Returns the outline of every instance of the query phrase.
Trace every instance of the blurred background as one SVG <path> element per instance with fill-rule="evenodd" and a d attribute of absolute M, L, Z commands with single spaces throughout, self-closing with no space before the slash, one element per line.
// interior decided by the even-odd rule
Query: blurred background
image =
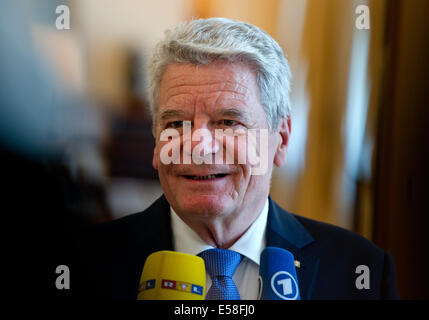
<path fill-rule="evenodd" d="M 26 248 L 25 236 L 31 235 L 34 248 L 42 248 L 52 266 L 68 259 L 61 246 L 66 245 L 69 233 L 78 227 L 110 220 L 143 210 L 163 193 L 151 164 L 154 141 L 152 137 L 146 90 L 147 78 L 145 64 L 155 43 L 163 37 L 164 30 L 191 18 L 221 16 L 245 21 L 259 26 L 276 39 L 287 55 L 293 73 L 292 94 L 292 132 L 286 165 L 274 171 L 271 196 L 285 209 L 307 217 L 338 225 L 361 234 L 392 254 L 395 262 L 400 296 L 405 299 L 428 298 L 427 255 L 428 251 L 428 191 L 425 187 L 428 176 L 428 102 L 429 2 L 424 0 L 217 0 L 69 0 L 13 1 L 5 0 L 0 3 L 0 141 L 3 203 L 13 209 L 2 210 L 14 235 L 11 242 L 20 242 Z M 370 9 L 370 28 L 360 30 L 354 25 L 360 14 L 355 11 L 360 4 Z M 67 5 L 70 21 L 64 18 L 65 11 L 55 11 L 59 5 Z"/>

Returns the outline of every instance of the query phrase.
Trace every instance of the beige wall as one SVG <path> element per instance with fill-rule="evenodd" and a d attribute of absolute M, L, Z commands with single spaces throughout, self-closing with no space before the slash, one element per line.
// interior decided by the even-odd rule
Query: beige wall
<path fill-rule="evenodd" d="M 275 36 L 277 27 L 277 15 L 280 3 L 280 0 L 230 0 L 193 0 L 193 8 L 194 16 L 199 17 L 224 17 L 244 21 L 258 26 L 273 36 Z"/>
<path fill-rule="evenodd" d="M 119 112 L 125 104 L 127 93 L 127 73 L 129 48 L 147 57 L 156 43 L 163 35 L 165 30 L 190 17 L 191 7 L 191 0 L 158 0 L 154 1 L 140 0 L 69 0 L 70 4 L 72 23 L 72 28 L 82 39 L 88 63 L 88 88 L 89 94 L 104 102 L 108 102 L 109 107 Z"/>

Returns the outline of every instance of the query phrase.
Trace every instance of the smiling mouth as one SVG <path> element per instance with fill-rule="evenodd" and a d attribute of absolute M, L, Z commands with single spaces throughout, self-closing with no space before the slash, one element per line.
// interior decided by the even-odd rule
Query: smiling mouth
<path fill-rule="evenodd" d="M 219 178 L 222 178 L 228 175 L 226 174 L 212 174 L 208 175 L 201 176 L 191 175 L 184 175 L 185 178 L 191 180 L 207 180 Z"/>

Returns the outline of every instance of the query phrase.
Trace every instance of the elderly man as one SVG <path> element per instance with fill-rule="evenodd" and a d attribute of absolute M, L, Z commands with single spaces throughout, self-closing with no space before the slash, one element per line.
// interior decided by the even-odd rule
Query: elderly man
<path fill-rule="evenodd" d="M 245 23 L 221 18 L 193 20 L 170 30 L 156 48 L 150 64 L 150 93 L 153 128 L 156 144 L 152 164 L 158 171 L 164 195 L 145 211 L 91 229 L 85 241 L 87 255 L 83 254 L 84 267 L 91 272 L 75 281 L 84 287 L 87 294 L 111 298 L 136 298 L 141 271 L 147 255 L 160 250 L 172 250 L 206 257 L 205 252 L 218 252 L 236 257 L 232 282 L 235 299 L 257 299 L 260 254 L 267 245 L 288 249 L 300 263 L 297 273 L 301 299 L 380 299 L 397 297 L 393 264 L 390 255 L 357 234 L 286 212 L 269 198 L 270 183 L 273 167 L 284 165 L 291 129 L 289 92 L 290 86 L 290 70 L 282 50 L 272 38 L 259 28 Z M 370 285 L 365 288 L 356 285 L 356 267 L 367 266 L 370 273 Z M 219 285 L 207 274 L 207 298 L 215 298 L 209 291 Z M 249 154 L 257 155 L 260 163 L 266 161 L 265 169 L 259 171 Z"/>

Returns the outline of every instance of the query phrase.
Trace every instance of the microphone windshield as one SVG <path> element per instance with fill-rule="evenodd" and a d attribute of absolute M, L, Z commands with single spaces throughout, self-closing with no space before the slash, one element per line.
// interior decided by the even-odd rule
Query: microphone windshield
<path fill-rule="evenodd" d="M 281 248 L 271 247 L 266 247 L 262 252 L 260 261 L 259 282 L 259 289 L 258 300 L 300 300 L 300 296 L 299 289 L 293 256 L 291 252 Z"/>
<path fill-rule="evenodd" d="M 198 256 L 172 251 L 158 251 L 148 256 L 144 265 L 140 281 L 138 292 L 138 300 L 204 300 L 205 296 L 205 284 L 206 278 L 204 260 Z"/>

